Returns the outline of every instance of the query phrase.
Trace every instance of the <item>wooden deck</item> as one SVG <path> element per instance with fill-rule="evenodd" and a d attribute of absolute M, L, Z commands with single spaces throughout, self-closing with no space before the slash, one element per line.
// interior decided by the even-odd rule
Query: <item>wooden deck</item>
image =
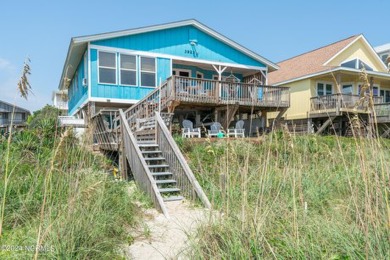
<path fill-rule="evenodd" d="M 174 101 L 179 102 L 182 104 L 193 104 L 217 106 L 229 104 L 238 104 L 239 106 L 256 107 L 281 108 L 289 107 L 290 101 L 289 88 L 283 87 L 266 86 L 253 84 L 240 83 L 192 78 L 173 76 L 161 87 L 161 104 L 163 104 Z"/>
<path fill-rule="evenodd" d="M 369 96 L 364 96 L 362 97 L 358 95 L 344 94 L 334 94 L 328 95 L 314 97 L 310 99 L 311 105 L 311 109 L 309 113 L 309 118 L 315 118 L 335 116 L 339 116 L 344 114 L 351 113 L 370 114 L 369 108 L 370 102 L 371 102 L 375 105 L 379 104 L 383 102 L 383 97 L 373 97 L 371 101 Z"/>

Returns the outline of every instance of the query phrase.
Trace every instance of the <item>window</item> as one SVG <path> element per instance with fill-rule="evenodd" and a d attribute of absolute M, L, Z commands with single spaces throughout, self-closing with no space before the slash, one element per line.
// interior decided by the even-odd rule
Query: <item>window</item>
<path fill-rule="evenodd" d="M 155 87 L 156 85 L 156 70 L 155 59 L 153 58 L 143 57 L 142 56 L 140 61 L 141 63 L 141 80 L 140 85 L 143 86 Z"/>
<path fill-rule="evenodd" d="M 363 69 L 363 68 L 368 71 L 373 71 L 373 69 L 368 65 L 364 62 L 359 59 L 353 59 L 355 60 L 351 60 L 343 63 L 339 66 L 344 67 L 356 69 Z"/>
<path fill-rule="evenodd" d="M 201 79 L 203 78 L 203 73 L 199 72 L 196 73 L 196 78 Z"/>
<path fill-rule="evenodd" d="M 136 67 L 137 69 L 136 62 L 136 56 L 131 55 L 127 55 L 121 54 L 120 57 L 120 84 L 123 85 L 133 85 L 133 86 L 137 84 L 137 78 Z"/>
<path fill-rule="evenodd" d="M 332 88 L 333 88 L 332 84 L 326 83 L 317 83 L 317 95 L 320 96 L 327 95 L 331 95 L 332 93 Z"/>
<path fill-rule="evenodd" d="M 351 84 L 343 84 L 342 87 L 342 93 L 345 94 L 352 94 L 353 92 L 353 85 Z"/>
<path fill-rule="evenodd" d="M 176 69 L 174 70 L 173 71 L 173 75 L 183 77 L 190 77 L 190 72 L 192 71 L 188 70 L 180 70 Z"/>
<path fill-rule="evenodd" d="M 386 101 L 386 103 L 390 102 L 390 90 L 380 90 L 380 96 L 382 96 L 385 103 Z"/>
<path fill-rule="evenodd" d="M 103 52 L 99 52 L 99 83 L 108 84 L 116 84 L 116 54 L 114 53 Z"/>
<path fill-rule="evenodd" d="M 390 56 L 388 54 L 385 54 L 381 55 L 381 58 L 383 62 L 387 65 L 387 58 Z"/>
<path fill-rule="evenodd" d="M 373 96 L 379 96 L 380 92 L 379 91 L 379 87 L 377 86 L 373 86 L 372 89 Z M 361 89 L 362 85 L 359 85 L 358 88 L 358 95 L 360 95 L 361 91 Z M 369 87 L 365 92 L 366 94 L 370 94 Z"/>
<path fill-rule="evenodd" d="M 88 79 L 88 60 L 87 51 L 84 55 L 84 78 L 87 79 Z"/>

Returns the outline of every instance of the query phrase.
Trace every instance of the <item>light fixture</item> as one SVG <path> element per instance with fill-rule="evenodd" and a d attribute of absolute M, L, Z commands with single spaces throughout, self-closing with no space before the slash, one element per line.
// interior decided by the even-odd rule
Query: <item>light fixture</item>
<path fill-rule="evenodd" d="M 195 46 L 197 45 L 197 40 L 195 39 L 191 40 L 190 41 L 190 45 Z"/>

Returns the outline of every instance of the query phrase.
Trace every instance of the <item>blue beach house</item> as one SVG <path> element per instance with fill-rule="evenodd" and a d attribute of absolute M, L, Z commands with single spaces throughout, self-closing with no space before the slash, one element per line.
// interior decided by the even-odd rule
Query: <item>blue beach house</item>
<path fill-rule="evenodd" d="M 71 38 L 59 85 L 60 90 L 68 90 L 68 112 L 71 117 L 86 118 L 104 110 L 130 107 L 160 87 L 159 101 L 159 110 L 175 113 L 174 121 L 180 122 L 184 119 L 191 119 L 196 126 L 219 121 L 226 127 L 235 120 L 259 117 L 265 126 L 267 112 L 277 112 L 281 115 L 289 105 L 289 88 L 267 86 L 267 74 L 278 69 L 277 65 L 199 22 L 192 19 L 176 22 L 120 31 Z"/>

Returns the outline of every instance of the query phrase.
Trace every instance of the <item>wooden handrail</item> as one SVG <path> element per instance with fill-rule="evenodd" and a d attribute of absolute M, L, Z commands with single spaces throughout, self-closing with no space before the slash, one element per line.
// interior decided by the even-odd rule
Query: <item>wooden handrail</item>
<path fill-rule="evenodd" d="M 122 139 L 124 143 L 124 153 L 131 167 L 134 178 L 137 183 L 152 199 L 156 208 L 160 209 L 161 212 L 169 219 L 169 215 L 158 188 L 154 178 L 152 177 L 151 173 L 137 144 L 137 142 L 131 130 L 124 112 L 120 109 L 119 111 L 120 115 L 120 119 L 122 131 Z"/>
<path fill-rule="evenodd" d="M 196 194 L 206 208 L 211 208 L 211 205 L 207 197 L 199 184 L 176 143 L 172 137 L 166 125 L 158 112 L 155 113 L 156 123 L 156 139 L 158 145 L 170 167 L 172 173 L 177 181 L 178 186 L 181 190 L 188 197 L 193 198 L 194 196 L 193 192 L 190 190 L 194 190 Z"/>
<path fill-rule="evenodd" d="M 354 108 L 362 110 L 367 109 L 370 96 L 363 96 L 351 94 L 336 93 L 338 94 L 325 95 L 313 97 L 310 98 L 311 107 L 311 111 L 317 111 L 331 109 L 336 109 L 338 112 L 342 108 Z M 375 104 L 381 103 L 384 97 L 373 96 L 372 99 Z"/>

